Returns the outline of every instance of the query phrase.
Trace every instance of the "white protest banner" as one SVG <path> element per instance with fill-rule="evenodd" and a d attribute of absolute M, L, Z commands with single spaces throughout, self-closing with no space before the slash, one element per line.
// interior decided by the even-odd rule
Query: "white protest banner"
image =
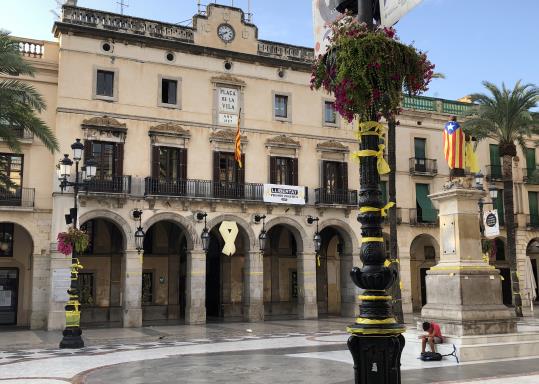
<path fill-rule="evenodd" d="M 483 217 L 485 230 L 484 231 L 485 237 L 490 238 L 494 237 L 499 236 L 500 232 L 499 227 L 498 213 L 496 209 L 485 212 Z"/>
<path fill-rule="evenodd" d="M 290 204 L 305 205 L 305 187 L 303 186 L 277 185 L 279 184 L 264 184 L 264 194 L 263 196 L 264 202 Z"/>
<path fill-rule="evenodd" d="M 399 20 L 413 8 L 419 4 L 423 0 L 379 0 L 380 6 L 381 25 L 384 27 L 390 27 L 397 23 Z"/>

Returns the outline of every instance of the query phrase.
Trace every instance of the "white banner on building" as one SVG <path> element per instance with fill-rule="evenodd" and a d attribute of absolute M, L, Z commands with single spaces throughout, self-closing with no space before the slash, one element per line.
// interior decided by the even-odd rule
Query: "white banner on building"
<path fill-rule="evenodd" d="M 272 184 L 264 184 L 264 193 L 263 198 L 264 202 L 277 203 L 290 204 L 305 205 L 305 186 L 295 186 Z"/>
<path fill-rule="evenodd" d="M 413 8 L 419 4 L 423 0 L 380 0 L 380 5 L 381 25 L 384 27 L 390 27 L 397 23 L 401 18 Z"/>
<path fill-rule="evenodd" d="M 499 227 L 498 213 L 496 209 L 490 211 L 486 211 L 483 216 L 485 230 L 484 231 L 485 237 L 491 238 L 499 236 L 500 232 Z"/>
<path fill-rule="evenodd" d="M 71 281 L 71 268 L 59 268 L 57 269 L 53 269 L 52 277 L 53 281 L 52 283 L 53 289 L 53 300 L 56 302 L 66 302 L 68 299 L 68 295 L 67 291 L 70 287 Z"/>
<path fill-rule="evenodd" d="M 320 54 L 324 54 L 325 52 L 328 41 L 328 37 L 330 36 L 330 29 L 329 27 L 334 20 L 340 15 L 335 9 L 335 0 L 312 0 L 313 21 L 314 35 L 315 41 L 314 48 L 316 57 Z"/>

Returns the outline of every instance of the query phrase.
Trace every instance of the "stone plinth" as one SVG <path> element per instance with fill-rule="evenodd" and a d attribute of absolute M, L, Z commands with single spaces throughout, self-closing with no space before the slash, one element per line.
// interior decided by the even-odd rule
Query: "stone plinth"
<path fill-rule="evenodd" d="M 499 271 L 482 260 L 481 243 L 479 224 L 478 201 L 485 192 L 464 188 L 453 188 L 430 196 L 431 200 L 439 202 L 440 222 L 440 236 L 441 246 L 439 263 L 428 271 L 426 278 L 427 303 L 422 310 L 422 319 L 432 320 L 440 324 L 444 334 L 458 336 L 485 335 L 516 332 L 516 325 L 512 311 L 502 303 L 501 279 Z"/>

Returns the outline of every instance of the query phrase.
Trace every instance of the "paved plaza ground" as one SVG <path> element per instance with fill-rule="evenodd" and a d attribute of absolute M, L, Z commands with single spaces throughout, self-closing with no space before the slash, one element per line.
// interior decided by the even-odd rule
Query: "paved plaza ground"
<path fill-rule="evenodd" d="M 74 383 L 102 384 L 107 383 L 184 383 L 188 384 L 211 383 L 270 383 L 274 384 L 297 383 L 322 384 L 353 383 L 352 358 L 346 347 L 347 334 L 343 330 L 353 319 L 331 318 L 316 320 L 286 320 L 257 323 L 213 323 L 197 326 L 175 325 L 149 326 L 135 329 L 109 328 L 84 330 L 86 348 L 79 350 L 59 350 L 57 346 L 61 336 L 60 332 L 17 330 L 0 333 L 0 384 L 25 383 L 47 384 Z M 440 362 L 423 362 L 417 359 L 420 349 L 417 330 L 411 323 L 406 333 L 406 344 L 401 361 L 403 384 L 420 383 L 517 383 L 521 384 L 539 383 L 539 357 L 530 359 L 488 361 L 457 364 L 454 358 L 446 358 Z M 539 330 L 539 320 L 527 319 L 518 324 L 521 331 Z M 441 353 L 449 353 L 452 347 L 443 344 Z"/>

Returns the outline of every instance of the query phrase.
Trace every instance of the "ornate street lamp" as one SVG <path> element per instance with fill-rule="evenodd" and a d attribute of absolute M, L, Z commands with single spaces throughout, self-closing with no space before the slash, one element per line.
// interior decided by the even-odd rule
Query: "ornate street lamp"
<path fill-rule="evenodd" d="M 484 181 L 483 183 L 484 176 L 481 172 L 480 170 L 478 173 L 476 173 L 474 177 L 475 181 L 475 188 L 479 190 L 483 190 Z"/>
<path fill-rule="evenodd" d="M 207 253 L 209 249 L 210 237 L 206 222 L 207 214 L 206 212 L 198 212 L 196 216 L 197 220 L 201 220 L 204 219 L 204 228 L 201 235 L 202 249 Z"/>
<path fill-rule="evenodd" d="M 319 217 L 316 217 L 308 216 L 307 221 L 310 225 L 316 222 L 316 230 L 314 235 L 313 238 L 314 247 L 317 261 L 317 266 L 320 266 L 320 252 L 321 248 L 322 240 L 321 236 L 319 232 L 318 221 L 319 223 Z"/>
<path fill-rule="evenodd" d="M 83 167 L 84 171 L 84 176 L 82 181 L 79 177 L 79 163 L 83 157 L 84 147 L 79 138 L 71 145 L 73 160 L 70 159 L 68 154 L 64 154 L 64 158 L 59 161 L 57 168 L 58 178 L 60 182 L 60 188 L 62 192 L 69 187 L 73 187 L 74 202 L 74 206 L 70 209 L 70 213 L 65 215 L 66 221 L 66 225 L 72 223 L 74 228 L 77 228 L 78 207 L 78 195 L 79 191 L 88 187 L 87 181 L 96 175 L 96 162 L 92 159 L 87 159 Z M 61 348 L 80 348 L 84 347 L 84 342 L 81 336 L 82 332 L 80 328 L 80 308 L 78 278 L 78 271 L 81 267 L 76 252 L 74 248 L 72 252 L 71 277 L 70 287 L 68 290 L 69 299 L 65 305 L 66 317 L 66 326 L 62 333 L 63 337 L 59 346 Z M 75 181 L 68 180 L 70 179 L 73 162 L 75 163 Z"/>
<path fill-rule="evenodd" d="M 144 248 L 144 241 L 145 233 L 142 227 L 141 223 L 141 219 L 143 211 L 138 209 L 135 209 L 132 213 L 134 219 L 138 220 L 139 224 L 137 229 L 134 235 L 135 239 L 135 245 L 139 255 L 141 252 Z"/>
<path fill-rule="evenodd" d="M 267 233 L 265 229 L 265 220 L 266 216 L 264 215 L 258 215 L 258 214 L 254 216 L 254 221 L 258 224 L 261 220 L 263 226 L 259 236 L 259 248 L 262 253 L 264 252 L 266 244 L 267 238 Z"/>

